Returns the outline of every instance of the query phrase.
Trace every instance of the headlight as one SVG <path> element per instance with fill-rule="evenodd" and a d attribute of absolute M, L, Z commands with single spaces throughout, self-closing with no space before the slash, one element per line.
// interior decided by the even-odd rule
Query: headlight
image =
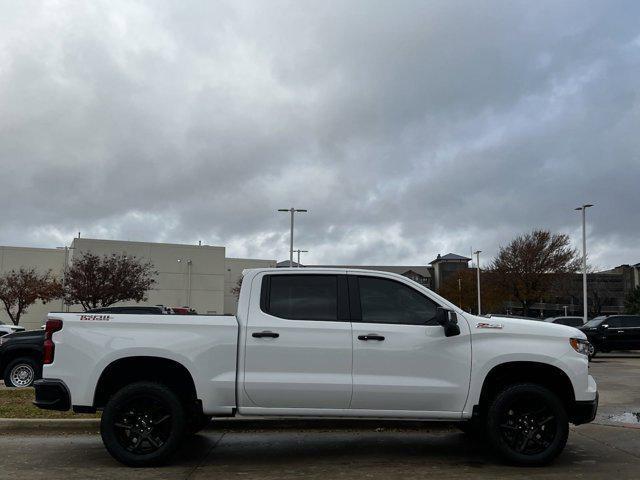
<path fill-rule="evenodd" d="M 0 346 L 4 343 L 5 339 L 4 340 L 4 336 L 2 337 L 0 337 Z"/>
<path fill-rule="evenodd" d="M 570 338 L 569 342 L 573 349 L 577 352 L 584 355 L 588 356 L 589 352 L 589 342 L 586 340 L 575 338 Z"/>

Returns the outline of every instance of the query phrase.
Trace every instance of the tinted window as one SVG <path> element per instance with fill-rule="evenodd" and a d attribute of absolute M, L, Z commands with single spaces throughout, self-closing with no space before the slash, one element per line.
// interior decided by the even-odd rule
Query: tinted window
<path fill-rule="evenodd" d="M 603 323 L 603 321 L 607 318 L 603 316 L 599 316 L 601 317 L 596 317 L 588 321 L 585 325 L 585 327 L 596 327 Z"/>
<path fill-rule="evenodd" d="M 607 319 L 605 323 L 610 327 L 615 328 L 619 328 L 623 326 L 622 321 L 622 317 L 612 317 Z"/>
<path fill-rule="evenodd" d="M 287 319 L 337 321 L 337 277 L 329 275 L 271 275 L 270 280 L 270 288 L 268 296 L 267 313 L 279 317 Z"/>
<path fill-rule="evenodd" d="M 410 287 L 398 282 L 385 279 L 364 276 L 359 278 L 359 287 L 362 318 L 362 322 L 423 325 L 429 323 L 434 324 L 437 306 L 434 302 Z"/>
<path fill-rule="evenodd" d="M 630 316 L 628 316 L 623 318 L 622 322 L 622 326 L 625 327 L 631 328 L 632 327 L 640 327 L 640 317 Z"/>

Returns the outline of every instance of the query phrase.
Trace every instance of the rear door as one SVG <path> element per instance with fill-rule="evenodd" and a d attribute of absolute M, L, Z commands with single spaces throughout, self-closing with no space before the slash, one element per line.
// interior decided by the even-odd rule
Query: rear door
<path fill-rule="evenodd" d="M 349 409 L 352 391 L 352 353 L 351 324 L 349 320 L 346 275 L 332 274 L 295 274 L 285 273 L 265 275 L 254 280 L 261 283 L 260 306 L 252 309 L 248 319 L 245 354 L 244 388 L 246 394 L 257 408 Z"/>
<path fill-rule="evenodd" d="M 445 337 L 443 328 L 435 323 L 437 303 L 407 282 L 392 278 L 386 278 L 358 273 L 349 277 L 349 286 L 353 331 L 353 390 L 352 409 L 375 411 L 380 415 L 395 416 L 409 411 L 414 415 L 430 416 L 430 412 L 439 412 L 439 416 L 458 417 L 464 408 L 469 387 L 471 363 L 471 344 L 468 324 L 463 318 L 459 318 L 460 336 Z"/>
<path fill-rule="evenodd" d="M 624 349 L 633 350 L 640 349 L 640 316 L 634 316 L 631 315 L 623 317 L 622 322 L 622 330 L 624 330 L 624 334 L 623 343 Z"/>

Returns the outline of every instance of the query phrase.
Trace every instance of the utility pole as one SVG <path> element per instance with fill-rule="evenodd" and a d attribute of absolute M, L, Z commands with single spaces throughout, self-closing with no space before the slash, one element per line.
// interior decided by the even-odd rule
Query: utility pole
<path fill-rule="evenodd" d="M 583 257 L 582 261 L 583 273 L 583 323 L 587 323 L 588 319 L 588 310 L 587 287 L 587 264 L 586 260 L 587 256 L 586 249 L 586 209 L 593 206 L 593 204 L 584 204 L 580 207 L 575 208 L 576 211 L 582 211 L 582 237 Z"/>
<path fill-rule="evenodd" d="M 481 252 L 482 251 L 478 250 L 474 252 L 472 252 L 476 255 L 477 261 L 476 260 L 477 280 L 477 292 L 478 300 L 477 298 L 478 304 L 478 316 L 482 315 L 481 314 L 481 296 L 480 275 L 480 267 L 479 256 Z"/>
<path fill-rule="evenodd" d="M 294 217 L 295 213 L 300 212 L 307 212 L 307 209 L 297 209 L 293 207 L 287 209 L 278 209 L 279 212 L 290 212 L 290 262 L 289 267 L 292 267 L 293 261 L 293 257 L 294 249 L 293 251 L 294 241 Z"/>
<path fill-rule="evenodd" d="M 458 280 L 458 286 L 459 306 L 462 310 L 462 302 L 461 285 L 461 279 L 459 275 Z"/>
<path fill-rule="evenodd" d="M 303 253 L 308 253 L 308 251 L 306 250 L 302 250 L 298 249 L 293 251 L 297 252 L 297 267 L 300 268 L 300 254 Z"/>

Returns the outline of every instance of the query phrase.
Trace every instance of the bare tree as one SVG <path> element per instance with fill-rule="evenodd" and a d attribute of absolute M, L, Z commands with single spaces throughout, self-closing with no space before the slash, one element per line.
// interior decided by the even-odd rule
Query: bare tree
<path fill-rule="evenodd" d="M 50 270 L 44 273 L 40 273 L 34 268 L 21 268 L 18 270 L 12 270 L 0 276 L 0 300 L 2 301 L 4 308 L 14 325 L 18 325 L 22 315 L 26 313 L 28 308 L 38 300 L 46 303 L 54 299 L 61 297 L 62 293 L 61 286 L 57 279 L 53 277 Z"/>
<path fill-rule="evenodd" d="M 64 295 L 66 304 L 80 304 L 86 310 L 99 307 L 106 307 L 117 302 L 131 300 L 138 302 L 146 300 L 145 294 L 157 282 L 153 277 L 158 274 L 150 262 L 142 262 L 135 257 L 131 257 L 124 254 L 116 254 L 100 256 L 87 251 L 73 261 L 65 276 Z"/>
<path fill-rule="evenodd" d="M 576 272 L 581 263 L 576 250 L 570 247 L 570 241 L 568 236 L 564 234 L 553 234 L 545 230 L 535 230 L 530 233 L 518 236 L 505 247 L 500 247 L 497 257 L 491 263 L 489 269 L 501 286 L 517 301 L 522 305 L 524 315 L 528 315 L 532 304 L 541 301 L 552 293 L 553 288 L 557 283 L 558 276 Z"/>

